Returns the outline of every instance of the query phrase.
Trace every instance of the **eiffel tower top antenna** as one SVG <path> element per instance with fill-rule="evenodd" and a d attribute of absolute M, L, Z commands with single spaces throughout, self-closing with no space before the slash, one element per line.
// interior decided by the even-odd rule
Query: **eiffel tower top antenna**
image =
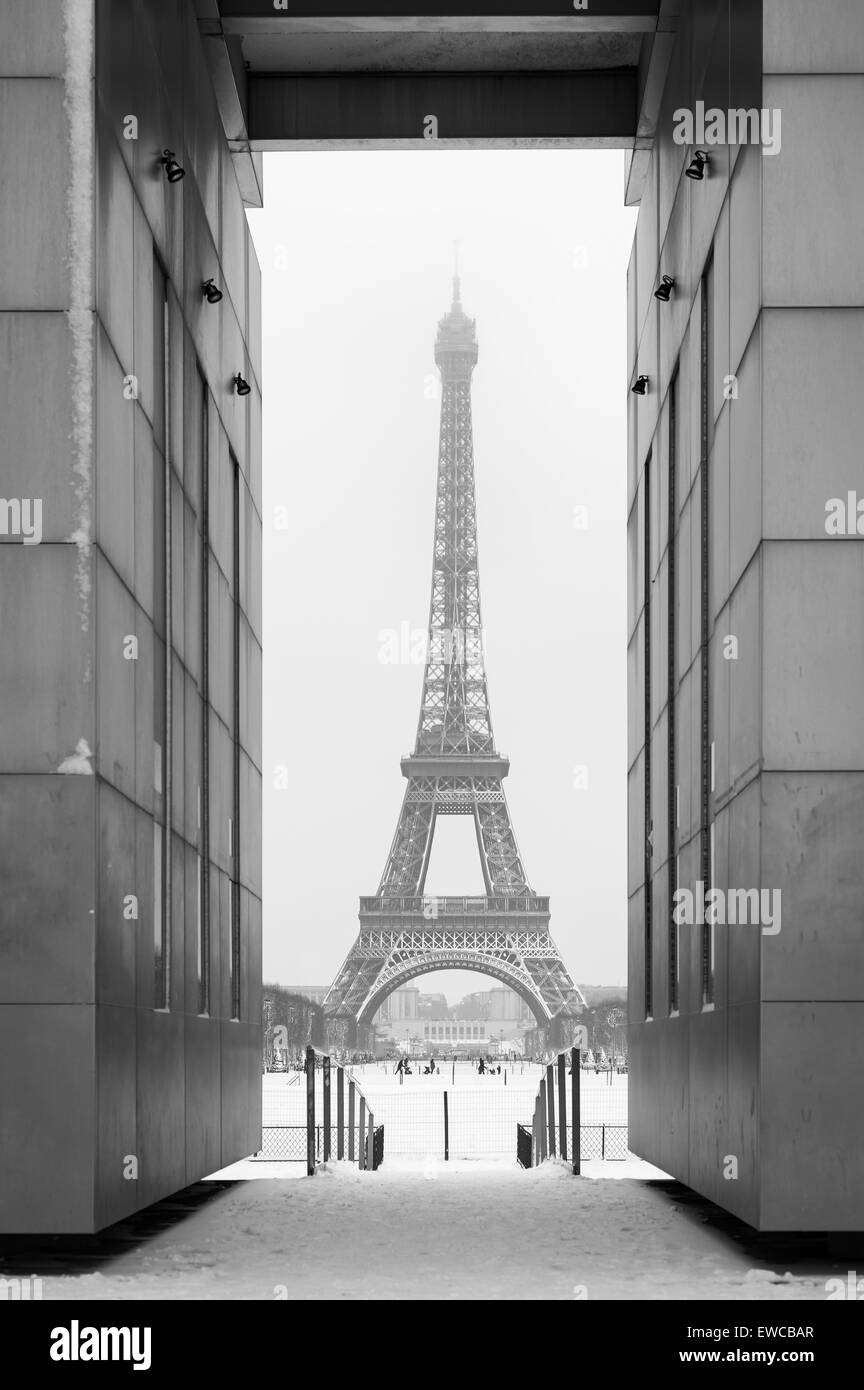
<path fill-rule="evenodd" d="M 453 287 L 453 307 L 461 305 L 460 282 L 459 251 L 459 247 L 460 243 L 457 239 L 454 243 L 454 264 Z"/>

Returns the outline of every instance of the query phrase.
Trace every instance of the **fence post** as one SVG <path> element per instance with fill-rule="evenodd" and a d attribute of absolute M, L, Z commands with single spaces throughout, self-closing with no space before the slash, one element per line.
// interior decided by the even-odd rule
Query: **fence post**
<path fill-rule="evenodd" d="M 354 1162 L 355 1152 L 355 1083 L 352 1078 L 349 1082 L 348 1099 L 348 1111 L 349 1115 L 348 1124 L 348 1158 L 350 1162 Z"/>
<path fill-rule="evenodd" d="M 559 1122 L 559 1152 L 562 1159 L 567 1161 L 566 1090 L 566 1060 L 564 1052 L 558 1055 L 558 1100 Z"/>
<path fill-rule="evenodd" d="M 546 1074 L 547 1105 L 548 1115 L 548 1139 L 549 1155 L 554 1158 L 556 1154 L 555 1096 L 554 1073 L 554 1067 L 551 1063 L 547 1065 Z"/>
<path fill-rule="evenodd" d="M 540 1158 L 541 1162 L 545 1161 L 547 1154 L 547 1118 L 546 1095 L 546 1083 L 545 1078 L 541 1078 L 539 1089 L 540 1127 Z"/>
<path fill-rule="evenodd" d="M 368 1131 L 366 1161 L 366 1168 L 369 1172 L 374 1170 L 374 1117 L 370 1108 L 368 1115 Z"/>
<path fill-rule="evenodd" d="M 365 1098 L 361 1092 L 359 1111 L 358 1138 L 358 1166 L 361 1171 L 365 1166 L 365 1121 L 366 1103 Z"/>
<path fill-rule="evenodd" d="M 446 1090 L 443 1092 L 444 1112 L 444 1160 L 449 1162 L 449 1123 L 448 1094 Z"/>
<path fill-rule="evenodd" d="M 328 1053 L 323 1060 L 323 1162 L 328 1162 L 331 1156 L 331 1060 Z"/>
<path fill-rule="evenodd" d="M 581 1061 L 581 1048 L 571 1048 L 571 1072 L 573 1151 L 573 1175 L 580 1175 L 581 1167 L 581 1111 L 580 1107 L 581 1095 L 580 1071 Z"/>
<path fill-rule="evenodd" d="M 532 1126 L 533 1152 L 533 1162 L 534 1166 L 538 1166 L 540 1162 L 540 1115 L 539 1096 L 535 1098 L 535 1103 Z"/>
<path fill-rule="evenodd" d="M 337 1157 L 340 1161 L 344 1158 L 344 1069 L 338 1065 L 337 1070 Z"/>
<path fill-rule="evenodd" d="M 307 1154 L 307 1175 L 312 1176 L 315 1172 L 315 1059 L 314 1048 L 310 1045 L 306 1049 L 305 1067 L 306 1073 L 307 1101 L 307 1120 L 306 1124 Z"/>

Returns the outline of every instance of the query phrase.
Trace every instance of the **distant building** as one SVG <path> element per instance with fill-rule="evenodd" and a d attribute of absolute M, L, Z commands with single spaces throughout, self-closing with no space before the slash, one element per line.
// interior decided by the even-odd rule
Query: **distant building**
<path fill-rule="evenodd" d="M 431 1020 L 403 1018 L 386 1024 L 382 1031 L 395 1042 L 406 1041 L 416 1043 L 419 1050 L 432 1047 L 448 1048 L 458 1045 L 473 1045 L 479 1050 L 498 1042 L 497 1034 L 492 1038 L 487 1020 L 475 1019 L 463 1020 L 447 1019 Z"/>
<path fill-rule="evenodd" d="M 417 1020 L 419 1012 L 420 990 L 413 986 L 405 986 L 395 990 L 386 999 L 374 1016 L 373 1025 L 377 1027 L 383 1025 L 409 1020 Z"/>
<path fill-rule="evenodd" d="M 626 984 L 618 985 L 586 985 L 580 984 L 579 987 L 589 1007 L 608 1002 L 626 1001 L 627 995 L 627 988 Z"/>
<path fill-rule="evenodd" d="M 446 997 L 443 993 L 425 994 L 421 993 L 419 997 L 419 1012 L 421 1017 L 440 1018 L 447 1018 L 449 1010 Z"/>
<path fill-rule="evenodd" d="M 312 1003 L 319 1004 L 323 1004 L 325 997 L 329 990 L 330 986 L 326 985 L 321 986 L 317 985 L 313 986 L 299 985 L 287 985 L 283 987 L 287 992 L 301 997 Z"/>

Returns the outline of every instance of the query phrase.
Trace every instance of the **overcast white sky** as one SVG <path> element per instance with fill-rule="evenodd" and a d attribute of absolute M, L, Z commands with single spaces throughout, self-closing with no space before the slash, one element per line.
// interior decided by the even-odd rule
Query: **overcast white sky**
<path fill-rule="evenodd" d="M 405 790 L 398 759 L 414 745 L 423 665 L 382 662 L 382 633 L 424 631 L 428 615 L 438 423 L 433 346 L 438 318 L 450 307 L 453 240 L 460 240 L 463 306 L 477 322 L 479 353 L 473 391 L 481 585 L 492 713 L 497 745 L 512 761 L 505 788 L 531 887 L 551 897 L 552 932 L 576 981 L 621 984 L 626 980 L 626 767 L 625 498 L 626 459 L 625 276 L 636 212 L 624 207 L 622 153 L 553 150 L 275 153 L 265 157 L 265 208 L 248 214 L 264 278 L 264 977 L 288 984 L 329 984 L 357 933 L 358 897 L 376 892 Z M 426 888 L 431 894 L 483 892 L 472 821 L 456 817 L 439 820 Z M 451 997 L 492 984 L 478 975 L 439 974 L 417 983 Z M 587 766 L 588 789 L 574 786 L 574 768 Z M 288 769 L 288 789 L 276 789 L 274 772 Z"/>

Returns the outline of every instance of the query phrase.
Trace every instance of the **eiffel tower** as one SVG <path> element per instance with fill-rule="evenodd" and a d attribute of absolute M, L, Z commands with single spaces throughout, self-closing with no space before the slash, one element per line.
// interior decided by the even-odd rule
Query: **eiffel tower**
<path fill-rule="evenodd" d="M 324 1001 L 329 1033 L 336 1043 L 354 1024 L 361 1035 L 388 994 L 412 978 L 439 969 L 476 970 L 510 986 L 531 1006 L 544 1040 L 565 1046 L 572 1033 L 572 1022 L 586 1003 L 571 979 L 549 931 L 549 898 L 536 895 L 529 885 L 514 833 L 502 784 L 510 761 L 496 751 L 488 698 L 480 601 L 471 406 L 471 377 L 478 355 L 475 323 L 463 312 L 457 266 L 451 310 L 439 322 L 434 354 L 441 378 L 441 408 L 429 635 L 420 714 L 414 751 L 400 761 L 407 783 L 399 821 L 376 895 L 360 898 L 360 931 Z M 423 893 L 436 821 L 439 815 L 473 816 L 485 887 L 485 897 L 429 897 Z"/>

